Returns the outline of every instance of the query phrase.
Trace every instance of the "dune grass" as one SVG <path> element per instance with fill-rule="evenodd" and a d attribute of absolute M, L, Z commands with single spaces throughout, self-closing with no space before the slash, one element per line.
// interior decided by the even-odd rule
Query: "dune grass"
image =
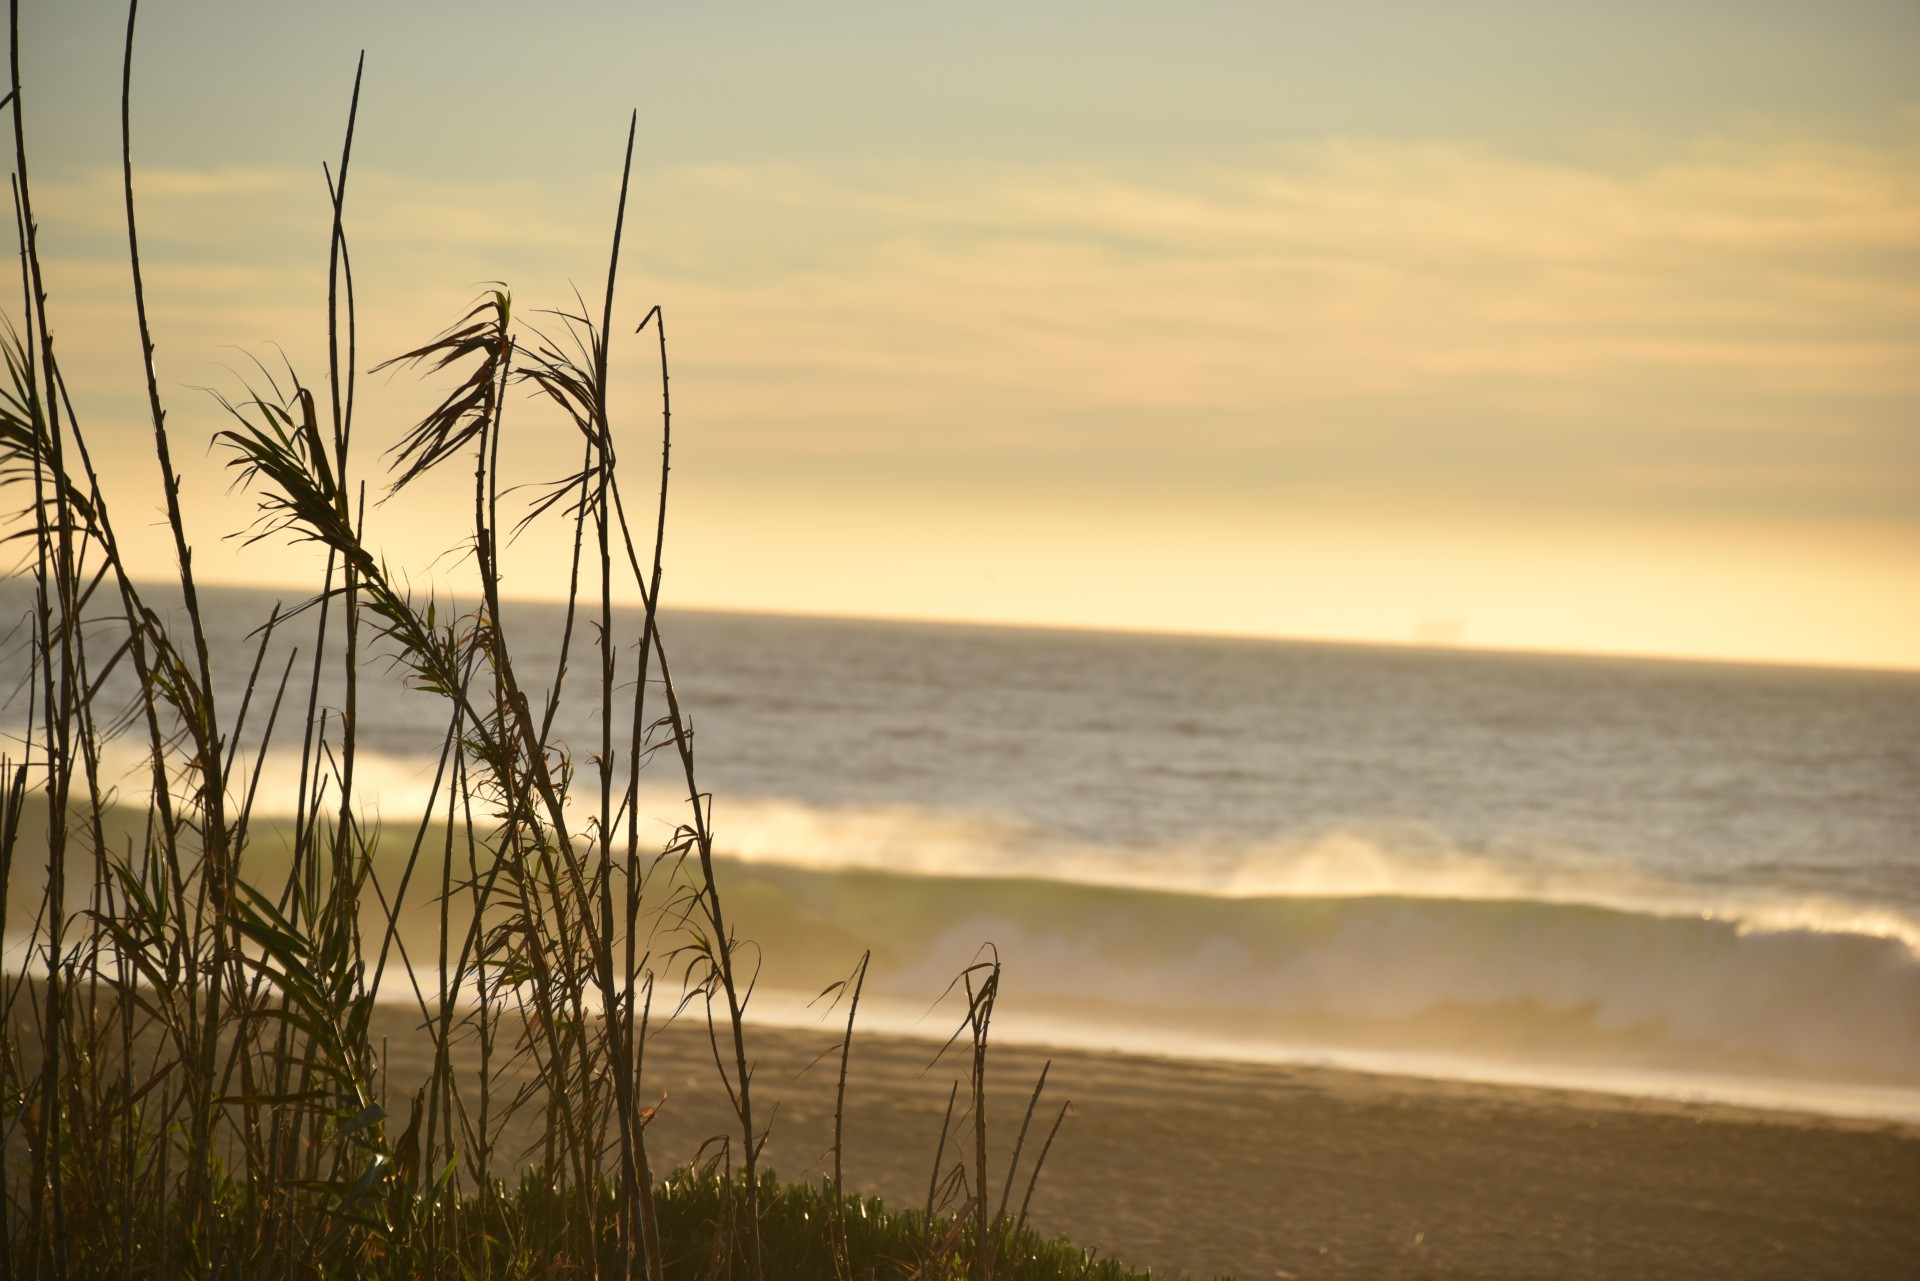
<path fill-rule="evenodd" d="M 12 0 L 11 117 L 22 289 L 4 344 L 10 378 L 0 392 L 0 477 L 34 601 L 17 649 L 30 660 L 10 710 L 29 726 L 0 756 L 0 916 L 20 965 L 0 975 L 1 1264 L 19 1276 L 928 1277 L 1120 1277 L 1129 1274 L 1026 1227 L 1032 1189 L 1064 1108 L 1043 1135 L 1042 1074 L 1004 1168 L 991 1152 L 984 1082 L 999 963 L 987 959 L 959 976 L 961 1071 L 922 1207 L 903 1212 L 842 1195 L 840 1139 L 821 1184 L 783 1186 L 760 1165 L 769 1114 L 757 1092 L 746 1017 L 759 959 L 732 930 L 713 855 L 713 798 L 703 790 L 658 617 L 672 441 L 665 314 L 653 306 L 638 327 L 659 358 L 658 489 L 636 504 L 622 492 L 615 442 L 636 436 L 611 406 L 608 361 L 635 122 L 630 122 L 602 305 L 544 314 L 545 331 L 525 324 L 505 286 L 487 293 L 448 331 L 380 365 L 416 368 L 448 389 L 420 423 L 374 427 L 373 460 L 355 412 L 356 324 L 345 218 L 360 86 L 357 72 L 331 191 L 325 375 L 310 384 L 289 367 L 221 395 L 216 455 L 259 504 L 249 538 L 313 542 L 326 552 L 325 573 L 262 623 L 252 675 L 236 689 L 218 685 L 152 349 L 138 231 L 132 107 L 137 1 L 128 6 L 121 111 L 126 238 L 157 474 L 177 571 L 171 623 L 129 566 L 50 333 L 29 170 L 32 86 L 22 81 L 17 0 Z M 355 803 L 357 670 L 370 660 L 395 664 L 445 736 L 430 804 L 381 836 Z M 703 1021 L 736 1123 L 708 1145 L 702 1167 L 661 1177 L 648 1153 L 645 1049 L 650 1026 L 671 1014 Z M 421 594 L 363 535 L 365 504 L 448 466 L 471 478 L 464 604 Z M 498 547 L 529 521 L 559 522 L 572 547 L 565 629 L 591 639 L 586 670 L 526 671 L 501 608 Z M 499 448 L 514 393 L 530 395 L 577 429 L 578 466 L 504 512 Z M 406 975 L 434 1071 L 412 1098 L 391 1098 L 368 1025 L 374 994 Z M 302 767 L 291 821 L 256 820 L 251 768 L 271 748 L 297 748 Z M 652 759 L 677 773 L 685 796 L 681 822 L 664 844 L 644 835 L 638 814 L 640 766 Z M 550 733 L 562 696 L 599 711 L 597 742 L 564 744 Z M 136 785 L 109 776 L 102 757 L 115 742 L 135 744 L 145 775 Z M 839 1108 L 864 962 L 833 995 L 847 1003 Z M 615 635 L 612 603 L 626 593 L 645 603 L 639 635 Z M 264 666 L 270 637 L 292 630 L 299 648 L 277 671 Z M 500 1150 L 506 1120 L 534 1124 L 531 1151 Z M 131 672 L 137 695 L 120 705 L 102 695 L 109 674 Z M 426 954 L 410 954 L 401 921 L 432 921 Z M 344 695 L 320 697 L 329 669 Z"/>

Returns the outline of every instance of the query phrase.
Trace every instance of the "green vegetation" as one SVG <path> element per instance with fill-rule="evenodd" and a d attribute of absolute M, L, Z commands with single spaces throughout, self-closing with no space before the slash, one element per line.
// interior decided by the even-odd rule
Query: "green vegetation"
<path fill-rule="evenodd" d="M 0 476 L 23 501 L 7 524 L 33 586 L 25 739 L 0 760 L 0 921 L 31 920 L 7 939 L 18 965 L 0 976 L 0 1126 L 5 1158 L 0 1264 L 20 1276 L 190 1276 L 1117 1277 L 1127 1274 L 1026 1228 L 1026 1205 L 1059 1121 L 1042 1137 L 1041 1078 L 1005 1165 L 990 1159 L 984 1085 L 998 961 L 963 972 L 965 1069 L 933 1165 L 926 1207 L 902 1213 L 843 1197 L 838 1119 L 830 1178 L 783 1188 L 760 1164 L 769 1116 L 756 1091 L 745 1016 L 757 965 L 730 927 L 713 859 L 710 813 L 657 617 L 671 437 L 665 316 L 645 314 L 659 356 L 662 446 L 657 499 L 636 536 L 616 465 L 607 365 L 627 182 L 623 178 L 601 310 L 548 313 L 555 337 L 523 324 L 503 286 L 439 337 L 392 360 L 452 384 L 430 415 L 381 441 L 384 474 L 366 475 L 354 408 L 355 320 L 344 224 L 359 78 L 332 189 L 326 377 L 311 386 L 290 369 L 226 399 L 217 449 L 260 507 L 251 537 L 313 542 L 326 552 L 326 572 L 295 607 L 265 623 L 249 681 L 218 688 L 152 352 L 139 247 L 131 104 L 136 3 L 129 6 L 122 114 L 126 224 L 154 447 L 179 577 L 162 589 L 133 580 L 50 334 L 34 212 L 15 0 L 11 106 L 23 305 L 5 344 L 11 388 L 0 392 Z M 431 803 L 381 854 L 355 803 L 357 672 L 369 660 L 395 663 L 445 734 Z M 648 1155 L 644 1052 L 657 992 L 706 1026 L 735 1123 L 700 1170 L 659 1178 Z M 443 465 L 473 476 L 467 538 L 475 593 L 464 609 L 415 593 L 361 533 L 368 489 L 396 491 Z M 592 638 L 591 670 L 527 673 L 500 607 L 497 547 L 532 520 L 563 522 L 572 543 L 566 628 Z M 498 455 L 509 391 L 541 397 L 578 430 L 579 469 L 538 490 L 527 511 L 502 514 Z M 390 1098 L 369 1026 L 375 992 L 406 987 L 434 1049 L 431 1077 L 411 1098 Z M 636 810 L 641 762 L 657 755 L 684 783 L 685 814 L 664 847 L 644 838 Z M 254 771 L 271 746 L 297 747 L 301 770 L 292 824 L 255 822 Z M 568 746 L 550 734 L 562 692 L 599 710 L 598 742 Z M 115 740 L 134 745 L 147 773 L 139 796 L 120 796 L 102 758 Z M 640 635 L 616 636 L 612 601 L 625 591 L 645 602 Z M 865 962 L 837 990 L 847 1007 L 839 1108 Z M 281 671 L 263 670 L 269 639 L 290 627 L 308 629 Z M 399 924 L 437 916 L 430 955 L 408 955 Z M 112 706 L 102 692 L 111 674 L 132 674 L 132 703 Z M 528 1151 L 499 1145 L 510 1118 L 539 1136 Z M 8 913 L 13 889 L 39 896 L 36 911 Z M 329 671 L 344 694 L 322 700 Z"/>

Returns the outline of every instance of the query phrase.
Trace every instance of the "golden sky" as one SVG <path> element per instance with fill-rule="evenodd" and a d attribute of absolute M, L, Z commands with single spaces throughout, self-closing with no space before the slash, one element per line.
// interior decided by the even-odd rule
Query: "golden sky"
<path fill-rule="evenodd" d="M 319 162 L 336 157 L 356 52 L 368 63 L 348 212 L 360 307 L 362 368 L 430 337 L 493 278 L 510 283 L 521 310 L 570 304 L 576 282 L 597 311 L 627 109 L 642 112 L 614 358 L 637 466 L 652 466 L 652 348 L 630 330 L 656 301 L 672 326 L 678 487 L 669 545 L 668 604 L 1384 641 L 1920 667 L 1920 56 L 1920 7 L 1856 0 L 1819 6 L 1755 0 L 1738 4 L 1307 4 L 713 5 L 678 14 L 623 3 L 555 6 L 177 3 L 143 12 L 136 86 L 138 186 L 160 365 L 209 578 L 274 583 L 301 573 L 298 555 L 215 541 L 248 515 L 200 444 L 221 424 L 203 385 L 235 392 L 250 353 L 321 376 L 327 209 Z M 122 526 L 154 508 L 117 194 L 117 88 L 124 9 L 75 0 L 28 7 L 26 120 L 58 342 L 81 412 L 109 458 Z M 459 535 L 443 509 L 410 494 L 376 521 L 418 580 Z M 359 435 L 368 472 L 432 389 L 364 377 Z M 529 480 L 566 470 L 566 435 L 527 407 L 510 464 Z M 521 543 L 509 590 L 550 593 L 557 540 Z"/>

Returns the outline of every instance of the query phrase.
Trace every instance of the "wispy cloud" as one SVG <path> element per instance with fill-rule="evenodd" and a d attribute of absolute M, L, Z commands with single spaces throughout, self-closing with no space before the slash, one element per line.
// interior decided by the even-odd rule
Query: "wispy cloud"
<path fill-rule="evenodd" d="M 675 332 L 676 395 L 701 466 L 692 520 L 724 550 L 730 510 L 845 552 L 860 536 L 809 513 L 783 477 L 807 476 L 862 529 L 916 518 L 947 531 L 975 531 L 984 512 L 1034 546 L 1047 519 L 1105 531 L 1142 515 L 1216 530 L 1216 563 L 1248 567 L 1276 536 L 1263 511 L 1322 518 L 1321 531 L 1440 527 L 1479 556 L 1566 516 L 1582 523 L 1562 550 L 1616 545 L 1655 565 L 1660 537 L 1697 539 L 1696 579 L 1721 581 L 1754 531 L 1800 529 L 1799 545 L 1847 569 L 1861 602 L 1899 586 L 1920 510 L 1920 116 L 1901 143 L 1873 146 L 1827 139 L 1704 141 L 1601 163 L 1546 162 L 1481 146 L 1354 140 L 1275 148 L 1253 162 L 1141 170 L 968 164 L 689 166 L 639 173 L 627 244 L 630 309 L 665 303 Z M 417 342 L 451 317 L 479 282 L 504 276 L 526 306 L 570 302 L 570 281 L 597 295 L 613 195 L 611 177 L 563 186 L 463 183 L 357 171 L 349 220 L 363 301 L 362 364 Z M 314 369 L 327 211 L 315 173 L 238 170 L 143 173 L 140 193 L 163 346 L 182 382 L 206 381 L 225 344 L 281 341 Z M 78 349 L 104 361 L 131 341 L 87 338 L 125 298 L 114 174 L 46 189 L 42 221 L 60 226 L 53 279 Z M 711 563 L 702 572 L 751 596 L 773 583 Z M 935 564 L 972 534 L 907 539 Z M 1626 591 L 1618 557 L 1593 579 L 1602 595 Z M 621 370 L 641 387 L 649 353 L 627 344 Z M 367 384 L 370 407 L 418 389 Z M 1080 581 L 1093 583 L 1126 575 L 1082 566 Z M 1796 592 L 1822 575 L 1796 561 Z"/>

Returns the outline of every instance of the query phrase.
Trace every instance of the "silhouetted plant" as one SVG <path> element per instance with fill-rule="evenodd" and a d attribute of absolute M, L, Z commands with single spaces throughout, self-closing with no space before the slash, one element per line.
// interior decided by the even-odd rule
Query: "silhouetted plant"
<path fill-rule="evenodd" d="M 841 1138 L 848 1060 L 866 959 L 849 979 L 830 1178 L 821 1188 L 781 1187 L 765 1171 L 746 1021 L 754 979 L 716 881 L 711 799 L 698 784 L 692 733 L 672 681 L 658 613 L 673 428 L 663 311 L 645 313 L 659 353 L 662 466 L 651 530 L 635 537 L 619 482 L 607 363 L 636 119 L 630 125 L 602 309 L 542 313 L 553 336 L 523 325 L 504 284 L 490 290 L 440 336 L 373 368 L 409 367 L 454 383 L 425 417 L 398 433 L 379 481 L 392 495 L 447 464 L 473 468 L 470 543 L 477 596 L 466 609 L 414 592 L 364 535 L 366 483 L 354 462 L 356 323 L 344 213 L 361 79 L 357 72 L 331 198 L 326 380 L 310 388 L 291 367 L 219 402 L 226 466 L 259 506 L 246 538 L 312 543 L 326 554 L 319 584 L 260 629 L 245 683 L 218 691 L 152 351 L 136 213 L 131 107 L 137 3 L 129 4 L 121 98 L 123 196 L 148 408 L 177 575 L 163 590 L 134 582 L 55 355 L 31 196 L 16 0 L 10 94 L 23 309 L 1 344 L 0 489 L 19 503 L 7 534 L 32 582 L 22 755 L 0 757 L 0 923 L 16 877 L 38 877 L 39 904 L 19 972 L 0 971 L 0 1261 L 20 1276 L 617 1275 L 635 1277 L 1122 1276 L 1063 1245 L 1043 1243 L 1007 1212 L 1041 1073 L 994 1214 L 987 1213 L 986 1047 L 999 963 L 966 970 L 971 1161 L 933 1180 L 967 1193 L 962 1210 L 897 1214 L 844 1193 Z M 355 797 L 359 667 L 376 654 L 394 663 L 444 735 L 433 782 L 399 869 L 384 876 Z M 641 1080 L 652 993 L 671 977 L 704 1019 L 735 1121 L 706 1172 L 654 1177 Z M 559 662 L 536 706 L 500 598 L 502 540 L 535 519 L 564 522 L 572 547 Z M 580 466 L 541 488 L 517 520 L 501 516 L 500 448 L 510 388 L 557 408 L 579 433 Z M 430 1077 L 393 1113 L 370 1020 L 393 974 L 433 1045 Z M 585 692 L 599 712 L 599 741 L 583 763 L 553 732 L 576 622 L 585 614 L 599 655 Z M 677 765 L 686 814 L 663 845 L 640 839 L 639 767 L 657 752 Z M 300 769 L 290 825 L 255 821 L 256 790 L 270 746 L 297 733 Z M 423 984 L 399 922 L 423 893 L 437 918 L 432 976 Z M 125 741 L 144 763 L 138 799 L 119 797 L 104 754 Z M 611 611 L 621 591 L 644 603 L 640 634 L 623 647 Z M 268 672 L 269 642 L 302 627 L 311 647 Z M 514 1116 L 533 1121 L 532 1150 L 500 1153 L 503 1126 Z M 132 702 L 113 707 L 104 693 L 114 672 L 131 672 Z M 322 702 L 323 672 L 338 664 L 340 699 Z M 180 601 L 174 623 L 151 600 Z"/>

